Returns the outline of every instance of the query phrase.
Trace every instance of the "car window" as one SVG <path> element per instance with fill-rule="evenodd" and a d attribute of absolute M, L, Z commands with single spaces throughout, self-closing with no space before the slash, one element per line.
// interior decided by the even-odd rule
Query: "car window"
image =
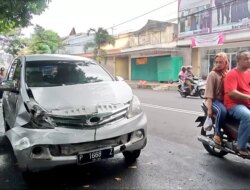
<path fill-rule="evenodd" d="M 25 73 L 25 77 L 27 85 L 31 87 L 48 87 L 53 86 L 72 85 L 77 84 L 92 83 L 104 81 L 113 81 L 112 77 L 101 67 L 95 63 L 91 62 L 77 61 L 30 61 L 26 63 Z"/>

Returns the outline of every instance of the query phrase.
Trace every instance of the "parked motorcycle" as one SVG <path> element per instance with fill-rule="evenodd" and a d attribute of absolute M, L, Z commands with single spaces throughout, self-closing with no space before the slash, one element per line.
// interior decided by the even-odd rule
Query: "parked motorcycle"
<path fill-rule="evenodd" d="M 192 96 L 189 88 L 186 84 L 182 84 L 183 82 L 184 81 L 179 81 L 178 90 L 181 96 L 185 98 L 185 97 L 190 96 L 198 97 L 199 96 L 203 99 L 204 99 L 205 89 L 205 82 L 201 79 L 195 77 L 194 79 L 193 77 L 194 85 L 193 83 L 194 94 L 193 92 Z"/>
<path fill-rule="evenodd" d="M 196 122 L 200 122 L 199 123 L 198 127 L 201 127 L 201 134 L 202 135 L 198 136 L 198 140 L 202 143 L 207 152 L 213 155 L 218 157 L 222 157 L 229 153 L 240 156 L 240 157 L 245 158 L 247 157 L 245 157 L 239 154 L 238 155 L 237 147 L 237 143 L 236 139 L 237 139 L 239 125 L 239 121 L 236 120 L 228 116 L 224 125 L 222 128 L 223 132 L 222 140 L 222 144 L 220 145 L 216 144 L 213 140 L 214 132 L 215 131 L 214 124 L 210 131 L 206 131 L 202 126 L 203 126 L 207 116 L 207 109 L 205 105 L 204 104 L 201 106 L 204 112 L 204 116 L 199 116 L 196 120 Z M 249 150 L 250 148 L 250 138 L 247 145 Z M 213 119 L 213 124 L 215 120 L 215 117 L 211 119 Z"/>

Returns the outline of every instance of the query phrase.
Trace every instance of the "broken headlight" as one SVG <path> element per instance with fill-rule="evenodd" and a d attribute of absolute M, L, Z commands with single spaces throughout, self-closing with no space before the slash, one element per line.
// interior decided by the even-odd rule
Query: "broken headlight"
<path fill-rule="evenodd" d="M 28 102 L 26 105 L 26 107 L 28 110 L 30 114 L 30 122 L 23 126 L 23 127 L 27 128 L 36 129 L 52 129 L 56 126 L 55 125 L 52 120 L 49 116 L 47 112 L 47 111 L 42 108 L 37 104 L 33 102 Z"/>
<path fill-rule="evenodd" d="M 131 100 L 130 105 L 128 109 L 127 116 L 129 118 L 131 118 L 141 113 L 142 111 L 140 104 L 140 102 L 137 96 L 133 95 L 132 102 Z"/>

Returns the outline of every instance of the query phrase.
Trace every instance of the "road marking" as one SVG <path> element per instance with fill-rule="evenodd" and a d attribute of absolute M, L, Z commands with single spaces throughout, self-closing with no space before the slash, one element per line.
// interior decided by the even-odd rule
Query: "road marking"
<path fill-rule="evenodd" d="M 142 106 L 147 107 L 158 109 L 164 110 L 177 112 L 189 114 L 196 115 L 204 115 L 204 113 L 200 112 L 193 111 L 180 109 L 168 107 L 166 107 L 155 105 L 143 103 L 141 103 Z"/>

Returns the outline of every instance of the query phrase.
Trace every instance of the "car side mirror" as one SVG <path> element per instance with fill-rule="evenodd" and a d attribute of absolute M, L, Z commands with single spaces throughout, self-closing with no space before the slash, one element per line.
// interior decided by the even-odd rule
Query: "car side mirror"
<path fill-rule="evenodd" d="M 14 92 L 18 93 L 19 92 L 17 82 L 13 80 L 5 80 L 7 81 L 3 81 L 0 85 L 0 91 L 7 91 Z"/>
<path fill-rule="evenodd" d="M 115 77 L 117 81 L 124 81 L 123 77 L 119 76 L 117 76 Z"/>

